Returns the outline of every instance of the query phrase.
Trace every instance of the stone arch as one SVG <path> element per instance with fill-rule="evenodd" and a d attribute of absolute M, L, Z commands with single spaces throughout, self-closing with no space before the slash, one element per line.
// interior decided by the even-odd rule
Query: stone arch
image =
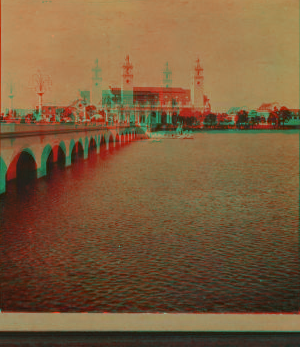
<path fill-rule="evenodd" d="M 116 133 L 115 139 L 115 143 L 117 147 L 120 145 L 120 137 L 118 133 Z"/>
<path fill-rule="evenodd" d="M 36 157 L 33 152 L 31 148 L 26 147 L 21 149 L 13 158 L 8 167 L 6 173 L 6 182 L 11 180 L 16 179 L 22 183 L 27 183 L 33 178 L 37 178 L 37 169 L 38 167 Z M 18 174 L 22 171 L 22 175 Z"/>
<path fill-rule="evenodd" d="M 82 147 L 83 151 L 85 147 L 84 148 L 84 144 L 82 138 L 80 137 L 77 142 L 78 143 L 80 143 Z"/>
<path fill-rule="evenodd" d="M 37 161 L 32 149 L 28 146 L 28 147 L 19 148 L 18 150 L 13 153 L 10 159 L 10 161 L 8 161 L 6 177 L 6 181 L 9 181 L 16 178 L 17 170 L 17 163 L 22 153 L 22 152 L 26 152 L 33 157 L 33 158 L 36 164 L 37 162 Z"/>
<path fill-rule="evenodd" d="M 61 148 L 65 155 L 66 157 L 67 153 L 66 146 L 64 141 L 60 141 L 58 146 Z"/>
<path fill-rule="evenodd" d="M 88 148 L 88 155 L 92 154 L 90 153 L 95 153 L 97 149 L 97 135 L 95 138 L 92 136 L 91 136 L 89 141 Z M 95 139 L 96 137 L 96 141 Z"/>
<path fill-rule="evenodd" d="M 102 133 L 100 140 L 100 153 L 104 153 L 102 152 L 106 151 L 107 147 L 107 143 L 106 136 L 103 134 Z"/>
<path fill-rule="evenodd" d="M 108 140 L 109 150 L 112 150 L 115 146 L 115 139 L 112 133 L 110 133 L 112 132 L 108 133 L 108 137 L 109 135 Z"/>
<path fill-rule="evenodd" d="M 53 163 L 55 163 L 60 166 L 62 166 L 62 167 L 66 165 L 67 151 L 64 141 L 55 141 L 56 142 L 52 143 L 53 159 Z"/>
<path fill-rule="evenodd" d="M 125 130 L 123 133 L 123 143 L 126 144 L 128 142 L 127 133 Z"/>
<path fill-rule="evenodd" d="M 44 148 L 41 157 L 41 167 L 39 168 L 39 172 L 38 176 L 41 177 L 47 174 L 48 173 L 49 165 L 49 159 L 52 163 L 54 162 L 52 146 L 49 144 L 47 144 Z"/>
<path fill-rule="evenodd" d="M 71 159 L 71 163 L 72 163 L 76 161 L 80 158 L 83 158 L 84 156 L 84 148 L 83 143 L 81 138 L 78 139 L 73 147 L 71 154 L 70 152 Z"/>
<path fill-rule="evenodd" d="M 69 147 L 69 156 L 71 157 L 72 152 L 75 145 L 75 142 L 73 138 L 70 142 Z"/>
<path fill-rule="evenodd" d="M 85 150 L 87 150 L 89 146 L 90 141 L 87 136 L 86 138 L 85 136 L 84 149 Z"/>
<path fill-rule="evenodd" d="M 112 137 L 114 143 L 114 136 L 112 132 L 111 131 L 107 131 L 109 132 L 106 132 L 105 137 L 106 143 L 109 147 L 110 138 Z"/>

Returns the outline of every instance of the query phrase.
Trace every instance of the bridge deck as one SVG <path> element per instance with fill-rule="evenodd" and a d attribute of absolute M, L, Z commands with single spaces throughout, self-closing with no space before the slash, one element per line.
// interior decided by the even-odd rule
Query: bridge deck
<path fill-rule="evenodd" d="M 16 124 L 0 124 L 0 138 L 21 137 L 27 137 L 41 135 L 45 135 L 62 134 L 78 132 L 97 131 L 104 131 L 114 129 L 128 129 L 133 128 L 138 126 L 134 125 L 110 125 L 106 126 L 96 125 L 91 125 L 87 126 L 83 125 L 55 124 L 56 125 L 46 124 Z"/>

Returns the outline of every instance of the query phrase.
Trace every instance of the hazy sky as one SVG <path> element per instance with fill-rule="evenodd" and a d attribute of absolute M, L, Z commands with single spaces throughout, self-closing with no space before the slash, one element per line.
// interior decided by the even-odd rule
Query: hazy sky
<path fill-rule="evenodd" d="M 204 68 L 204 88 L 210 99 L 213 110 L 227 110 L 232 106 L 246 106 L 256 109 L 261 103 L 277 101 L 289 107 L 299 108 L 299 0 L 77 0 L 2 0 L 2 106 L 8 106 L 9 102 L 6 84 L 11 77 L 16 83 L 16 94 L 13 106 L 20 108 L 37 105 L 37 98 L 33 90 L 28 89 L 28 85 L 38 68 L 52 77 L 52 91 L 45 94 L 45 101 L 67 104 L 77 97 L 79 89 L 90 89 L 91 69 L 97 57 L 102 70 L 103 88 L 121 85 L 121 67 L 127 53 L 134 65 L 134 86 L 161 86 L 163 66 L 167 60 L 173 73 L 173 86 L 186 88 L 190 88 L 191 74 L 195 61 L 198 55 Z"/>

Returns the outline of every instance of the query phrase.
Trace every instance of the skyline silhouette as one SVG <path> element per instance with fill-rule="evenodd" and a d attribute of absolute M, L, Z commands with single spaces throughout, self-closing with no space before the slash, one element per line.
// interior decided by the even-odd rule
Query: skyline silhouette
<path fill-rule="evenodd" d="M 130 55 L 134 68 L 134 85 L 141 87 L 160 86 L 162 82 L 162 72 L 167 60 L 169 63 L 174 87 L 191 88 L 191 74 L 195 60 L 199 57 L 204 69 L 204 87 L 211 100 L 212 111 L 225 111 L 232 107 L 246 105 L 250 108 L 258 108 L 262 103 L 275 102 L 291 108 L 299 108 L 299 15 L 299 2 L 246 0 L 242 2 L 236 0 L 224 2 L 220 1 L 192 0 L 173 2 L 168 0 L 160 1 L 95 1 L 71 0 L 46 2 L 35 0 L 30 0 L 24 3 L 14 0 L 2 4 L 2 84 L 7 82 L 8 76 L 13 73 L 18 83 L 24 84 L 22 90 L 14 99 L 14 108 L 25 108 L 38 104 L 37 96 L 26 86 L 32 75 L 39 69 L 52 77 L 53 85 L 52 91 L 45 94 L 44 101 L 67 104 L 76 98 L 78 89 L 87 90 L 91 89 L 92 70 L 95 59 L 99 59 L 99 66 L 102 70 L 103 89 L 121 85 L 121 70 L 125 55 Z M 2 87 L 2 109 L 9 106 L 9 99 Z"/>

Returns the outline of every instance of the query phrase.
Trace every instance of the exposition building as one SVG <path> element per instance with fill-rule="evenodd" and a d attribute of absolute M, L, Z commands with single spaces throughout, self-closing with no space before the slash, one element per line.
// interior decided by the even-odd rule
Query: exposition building
<path fill-rule="evenodd" d="M 192 74 L 191 89 L 178 88 L 172 86 L 172 73 L 167 62 L 163 73 L 162 87 L 138 87 L 134 85 L 133 66 L 127 54 L 122 70 L 122 80 L 121 87 L 116 88 L 111 87 L 107 90 L 102 90 L 102 83 L 101 70 L 98 65 L 98 60 L 96 60 L 96 66 L 92 69 L 93 73 L 91 93 L 91 104 L 98 109 L 103 109 L 108 120 L 113 118 L 113 122 L 131 122 L 152 127 L 157 127 L 158 125 L 177 124 L 178 116 L 184 116 L 197 112 L 199 113 L 210 112 L 210 105 L 208 97 L 204 93 L 204 82 L 203 71 L 198 58 Z"/>

